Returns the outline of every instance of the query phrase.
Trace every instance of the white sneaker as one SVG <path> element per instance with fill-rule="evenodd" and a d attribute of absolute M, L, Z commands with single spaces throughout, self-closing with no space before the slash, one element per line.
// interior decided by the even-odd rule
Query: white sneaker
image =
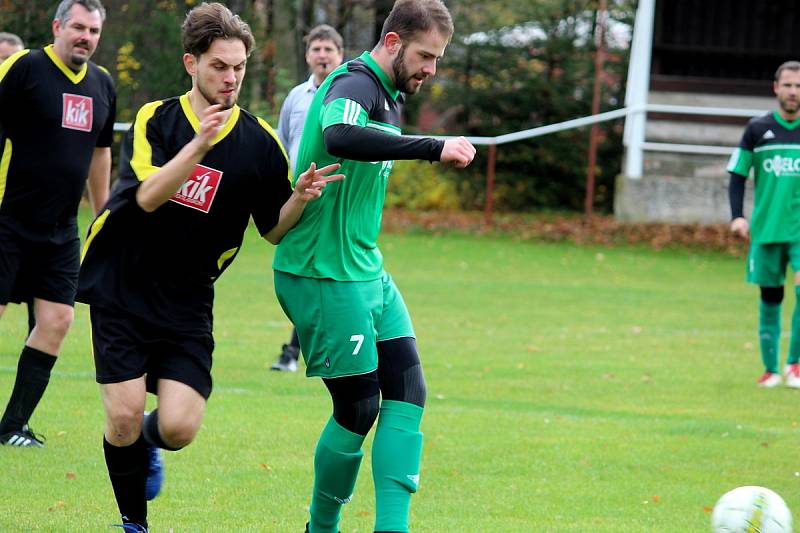
<path fill-rule="evenodd" d="M 778 386 L 781 382 L 781 378 L 780 374 L 768 372 L 765 372 L 759 379 L 757 383 L 759 387 L 772 388 Z"/>
<path fill-rule="evenodd" d="M 794 363 L 785 367 L 785 383 L 787 387 L 794 388 L 800 388 L 800 363 Z"/>

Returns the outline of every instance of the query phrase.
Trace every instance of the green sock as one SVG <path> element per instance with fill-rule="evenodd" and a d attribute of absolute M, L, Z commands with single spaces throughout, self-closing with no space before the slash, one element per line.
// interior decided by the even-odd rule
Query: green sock
<path fill-rule="evenodd" d="M 765 368 L 768 372 L 779 373 L 779 343 L 781 331 L 781 304 L 776 304 L 766 303 L 762 301 L 760 304 L 759 323 L 759 333 L 761 353 L 762 360 Z"/>
<path fill-rule="evenodd" d="M 787 365 L 794 364 L 800 362 L 800 286 L 795 286 L 795 293 L 796 297 L 795 302 L 795 307 L 793 312 L 791 328 L 791 337 L 789 353 L 787 361 Z"/>
<path fill-rule="evenodd" d="M 361 447 L 365 437 L 344 429 L 331 417 L 322 432 L 315 451 L 314 466 L 315 475 L 310 512 L 309 533 L 337 533 L 342 505 L 350 501 L 356 481 L 363 453 Z"/>
<path fill-rule="evenodd" d="M 387 400 L 382 402 L 372 448 L 372 464 L 376 498 L 376 514 L 375 531 L 409 532 L 408 526 L 411 494 L 416 492 L 419 480 L 423 435 L 418 431 L 424 409 L 416 405 L 404 402 Z"/>

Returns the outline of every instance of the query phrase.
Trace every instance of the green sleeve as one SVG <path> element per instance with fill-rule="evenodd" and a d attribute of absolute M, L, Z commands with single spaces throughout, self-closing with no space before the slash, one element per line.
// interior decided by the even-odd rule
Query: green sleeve
<path fill-rule="evenodd" d="M 365 109 L 357 102 L 353 100 L 344 98 L 338 98 L 324 106 L 322 113 L 322 130 L 324 131 L 327 127 L 340 124 L 351 125 L 355 125 L 363 127 L 367 125 L 369 118 Z"/>
<path fill-rule="evenodd" d="M 749 176 L 753 158 L 753 152 L 742 148 L 736 148 L 732 154 L 727 167 L 727 171 L 747 178 Z"/>

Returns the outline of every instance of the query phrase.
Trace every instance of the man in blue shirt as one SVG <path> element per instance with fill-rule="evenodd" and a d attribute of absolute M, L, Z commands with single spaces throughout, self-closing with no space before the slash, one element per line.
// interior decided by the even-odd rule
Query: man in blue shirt
<path fill-rule="evenodd" d="M 306 46 L 305 58 L 311 72 L 309 79 L 293 88 L 287 96 L 281 108 L 277 132 L 280 140 L 288 152 L 293 173 L 295 169 L 300 140 L 309 106 L 319 86 L 331 72 L 341 64 L 343 59 L 343 40 L 340 34 L 331 26 L 323 24 L 314 27 L 304 39 Z M 292 372 L 296 371 L 300 350 L 299 341 L 296 330 L 293 329 L 290 341 L 282 346 L 281 353 L 271 369 L 277 371 Z"/>

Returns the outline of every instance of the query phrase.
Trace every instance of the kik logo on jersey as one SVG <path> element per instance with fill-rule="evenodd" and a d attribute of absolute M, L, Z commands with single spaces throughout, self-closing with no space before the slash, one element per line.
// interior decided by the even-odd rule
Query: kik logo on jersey
<path fill-rule="evenodd" d="M 82 131 L 88 132 L 92 130 L 93 111 L 92 98 L 87 96 L 77 95 L 67 93 L 63 93 L 62 127 Z"/>
<path fill-rule="evenodd" d="M 189 178 L 184 183 L 181 187 L 170 199 L 171 201 L 208 213 L 219 186 L 223 172 L 212 168 L 197 164 Z"/>

